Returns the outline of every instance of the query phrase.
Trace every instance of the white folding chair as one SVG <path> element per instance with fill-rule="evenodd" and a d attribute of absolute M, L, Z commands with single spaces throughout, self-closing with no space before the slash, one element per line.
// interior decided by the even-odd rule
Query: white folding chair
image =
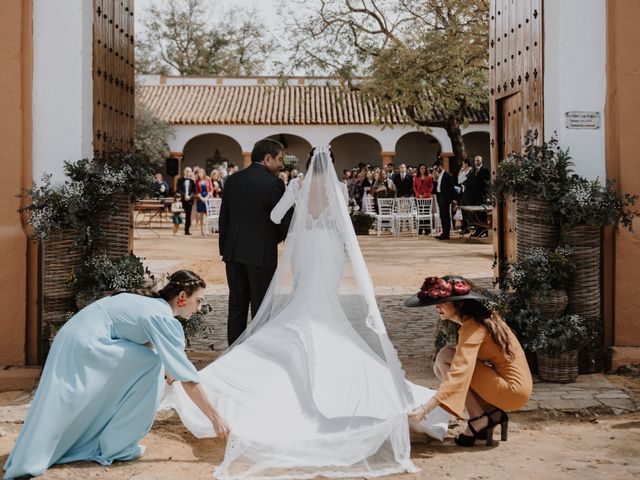
<path fill-rule="evenodd" d="M 415 220 L 415 199 L 412 197 L 400 197 L 395 199 L 394 208 L 394 228 L 396 236 L 400 236 L 403 227 L 407 225 L 414 236 L 416 235 Z"/>
<path fill-rule="evenodd" d="M 433 207 L 433 198 L 415 198 L 416 206 L 416 211 L 415 216 L 416 226 L 418 233 L 423 229 L 429 228 L 429 233 L 433 232 L 434 228 L 433 213 L 432 211 Z"/>
<path fill-rule="evenodd" d="M 205 235 L 212 233 L 218 232 L 219 226 L 219 222 L 220 210 L 222 199 L 218 198 L 209 198 L 205 200 L 206 208 L 206 215 L 204 221 L 204 227 Z"/>
<path fill-rule="evenodd" d="M 394 198 L 378 198 L 377 201 L 378 207 L 378 211 L 376 214 L 376 229 L 378 237 L 379 237 L 383 228 L 388 228 L 394 235 Z"/>
<path fill-rule="evenodd" d="M 372 195 L 368 193 L 363 194 L 362 203 L 362 212 L 375 217 L 376 215 L 374 201 L 374 199 Z"/>

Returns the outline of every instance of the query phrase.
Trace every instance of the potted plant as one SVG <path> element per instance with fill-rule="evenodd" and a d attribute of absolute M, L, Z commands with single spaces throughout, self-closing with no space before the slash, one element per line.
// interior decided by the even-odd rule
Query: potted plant
<path fill-rule="evenodd" d="M 535 332 L 527 346 L 531 350 L 537 353 L 538 374 L 544 382 L 549 382 L 567 383 L 575 381 L 578 374 L 578 350 L 588 344 L 590 337 L 589 330 L 584 318 L 575 314 L 568 314 L 555 318 L 547 318 L 541 317 L 532 322 L 531 327 Z"/>
<path fill-rule="evenodd" d="M 140 258 L 132 254 L 116 258 L 111 257 L 105 252 L 101 252 L 88 257 L 82 264 L 78 270 L 70 273 L 69 278 L 69 284 L 76 292 L 76 302 L 78 309 L 80 309 L 111 291 L 144 288 L 147 283 L 147 276 L 151 277 L 150 271 L 143 264 Z"/>
<path fill-rule="evenodd" d="M 557 244 L 558 230 L 557 223 L 553 215 L 553 204 L 567 188 L 568 174 L 572 163 L 567 151 L 560 150 L 556 137 L 538 146 L 536 135 L 530 131 L 526 135 L 522 153 L 512 153 L 499 163 L 492 187 L 493 195 L 498 202 L 504 202 L 510 197 L 516 197 L 517 249 L 519 255 L 536 246 L 553 247 Z"/>
<path fill-rule="evenodd" d="M 530 249 L 516 262 L 508 267 L 505 280 L 505 286 L 514 289 L 523 300 L 526 306 L 546 317 L 556 317 L 562 315 L 568 303 L 568 297 L 565 290 L 569 285 L 575 271 L 575 266 L 570 259 L 571 249 L 565 246 L 561 246 L 554 249 L 549 249 L 542 247 L 535 247 Z"/>
<path fill-rule="evenodd" d="M 373 216 L 368 214 L 361 211 L 354 199 L 350 199 L 348 204 L 350 218 L 355 231 L 356 235 L 368 235 L 369 231 L 375 220 Z"/>
<path fill-rule="evenodd" d="M 614 182 L 608 181 L 604 184 L 599 180 L 589 180 L 574 174 L 569 180 L 568 188 L 555 205 L 557 214 L 561 222 L 561 240 L 572 248 L 571 260 L 576 264 L 576 270 L 572 284 L 569 288 L 569 312 L 578 314 L 585 318 L 593 335 L 593 342 L 580 352 L 580 367 L 583 372 L 599 371 L 602 363 L 601 318 L 601 258 L 601 233 L 603 227 L 620 225 L 632 232 L 633 219 L 637 213 L 631 209 L 637 201 L 637 195 L 624 194 L 616 191 Z"/>
<path fill-rule="evenodd" d="M 595 230 L 608 225 L 615 226 L 620 225 L 632 232 L 633 219 L 639 213 L 630 208 L 636 204 L 639 195 L 623 194 L 615 190 L 615 182 L 610 180 L 603 184 L 599 179 L 591 180 L 573 174 L 569 180 L 566 190 L 556 203 L 555 208 L 565 230 L 578 226 L 595 227 Z M 581 233 L 594 233 L 594 229 L 590 232 Z"/>

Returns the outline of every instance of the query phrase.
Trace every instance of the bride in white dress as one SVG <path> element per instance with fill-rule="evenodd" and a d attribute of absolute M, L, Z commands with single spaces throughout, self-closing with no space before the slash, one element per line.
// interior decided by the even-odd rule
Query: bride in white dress
<path fill-rule="evenodd" d="M 292 182 L 270 216 L 276 224 L 295 203 L 295 210 L 281 259 L 268 291 L 255 318 L 241 337 L 220 358 L 199 372 L 203 387 L 231 429 L 224 460 L 214 473 L 217 479 L 302 479 L 320 476 L 339 478 L 359 476 L 371 477 L 418 470 L 410 459 L 409 423 L 406 415 L 412 408 L 427 401 L 435 392 L 406 381 L 395 351 L 387 335 L 374 295 L 373 286 L 356 239 L 347 210 L 347 192 L 336 176 L 329 147 L 315 149 L 305 180 Z M 210 421 L 191 403 L 178 382 L 169 388 L 161 408 L 175 408 L 187 428 L 198 437 L 215 437 Z M 420 424 L 411 427 L 442 439 L 446 433 L 448 414 L 437 408 Z"/>

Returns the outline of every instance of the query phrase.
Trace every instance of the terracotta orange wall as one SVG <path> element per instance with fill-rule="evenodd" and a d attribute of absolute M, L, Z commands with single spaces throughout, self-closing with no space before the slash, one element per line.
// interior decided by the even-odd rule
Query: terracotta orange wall
<path fill-rule="evenodd" d="M 606 155 L 607 177 L 616 179 L 622 192 L 640 193 L 640 56 L 637 49 L 640 44 L 640 1 L 634 0 L 607 1 L 607 60 Z M 605 295 L 605 315 L 609 317 L 609 338 L 615 346 L 640 348 L 640 218 L 636 217 L 633 235 L 623 230 L 610 234 L 605 246 L 605 260 L 609 259 L 605 275 L 605 293 L 609 288 L 609 295 Z"/>
<path fill-rule="evenodd" d="M 31 2 L 18 0 L 3 0 L 0 4 L 0 18 L 4 19 L 0 33 L 0 92 L 0 113 L 0 137 L 2 141 L 2 166 L 0 178 L 0 303 L 2 310 L 0 317 L 0 365 L 23 365 L 27 362 L 26 351 L 27 309 L 27 241 L 20 215 L 16 212 L 21 202 L 16 196 L 24 185 L 25 175 L 30 175 L 31 153 L 31 22 Z"/>

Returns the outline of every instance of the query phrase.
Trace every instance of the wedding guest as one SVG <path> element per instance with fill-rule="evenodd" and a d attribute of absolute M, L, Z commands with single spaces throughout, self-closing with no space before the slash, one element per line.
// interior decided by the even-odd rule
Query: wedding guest
<path fill-rule="evenodd" d="M 469 204 L 474 205 L 482 205 L 486 203 L 487 191 L 490 181 L 491 176 L 489 170 L 483 166 L 483 158 L 479 155 L 474 156 L 474 167 L 467 177 L 468 195 Z M 488 232 L 486 228 L 477 228 L 472 235 L 479 237 L 484 237 L 488 236 Z M 479 213 L 478 218 L 479 222 L 486 223 L 486 213 Z"/>
<path fill-rule="evenodd" d="M 388 163 L 385 168 L 386 171 L 389 178 L 391 178 L 395 172 L 395 165 L 392 163 Z"/>
<path fill-rule="evenodd" d="M 196 228 L 199 224 L 201 233 L 204 237 L 204 218 L 206 215 L 206 201 L 208 198 L 212 198 L 213 193 L 213 189 L 211 181 L 206 175 L 205 169 L 199 169 L 196 174 L 197 209 Z"/>
<path fill-rule="evenodd" d="M 172 218 L 173 228 L 173 236 L 176 236 L 178 234 L 179 226 L 182 222 L 182 213 L 184 213 L 184 209 L 182 205 L 182 197 L 180 193 L 176 193 L 174 196 L 174 200 L 171 205 Z"/>
<path fill-rule="evenodd" d="M 351 178 L 351 171 L 347 169 L 344 169 L 343 171 L 343 175 L 341 181 L 346 184 L 348 184 L 348 183 Z"/>
<path fill-rule="evenodd" d="M 418 172 L 413 180 L 413 186 L 414 194 L 416 198 L 431 198 L 433 189 L 433 178 L 429 172 L 425 164 L 420 163 L 417 170 Z"/>
<path fill-rule="evenodd" d="M 502 441 L 507 441 L 508 419 L 507 411 L 516 410 L 526 405 L 532 393 L 532 379 L 524 352 L 515 335 L 497 312 L 489 309 L 482 302 L 489 299 L 474 291 L 464 278 L 456 276 L 427 277 L 419 292 L 405 301 L 405 306 L 412 307 L 435 306 L 441 320 L 449 321 L 459 326 L 456 347 L 446 346 L 438 352 L 434 365 L 434 371 L 440 382 L 437 392 L 428 402 L 409 413 L 410 421 L 420 421 L 434 409 L 439 406 L 461 419 L 466 408 L 469 417 L 466 430 L 454 439 L 458 446 L 472 447 L 478 439 L 491 446 L 494 427 L 500 424 Z"/>
<path fill-rule="evenodd" d="M 188 318 L 202 306 L 206 284 L 196 273 L 184 270 L 173 273 L 166 286 L 156 293 L 150 291 L 116 292 L 85 307 L 64 324 L 53 340 L 32 405 L 11 453 L 4 467 L 6 479 L 40 475 L 52 465 L 81 461 L 92 461 L 107 466 L 113 462 L 134 460 L 142 456 L 145 450 L 139 443 L 150 430 L 164 389 L 164 380 L 181 382 L 184 390 L 212 424 L 217 435 L 226 438 L 229 428 L 209 400 L 201 385 L 198 372 L 186 356 L 184 331 L 176 316 Z"/>
<path fill-rule="evenodd" d="M 185 215 L 185 235 L 191 235 L 190 231 L 193 202 L 196 195 L 196 187 L 193 178 L 193 172 L 190 167 L 186 167 L 183 173 L 183 177 L 179 178 L 177 182 L 177 192 L 181 194 L 182 198 L 182 204 Z"/>
<path fill-rule="evenodd" d="M 155 179 L 153 187 L 154 196 L 159 198 L 168 196 L 170 191 L 169 184 L 163 179 L 163 175 L 160 173 L 155 173 Z"/>
<path fill-rule="evenodd" d="M 434 174 L 435 190 L 439 214 L 442 226 L 442 233 L 434 238 L 440 240 L 446 240 L 450 239 L 451 220 L 451 214 L 450 207 L 455 195 L 454 184 L 453 178 L 444 168 L 441 160 L 434 162 Z"/>
<path fill-rule="evenodd" d="M 298 178 L 299 174 L 299 171 L 296 169 L 292 169 L 291 172 L 291 179 Z"/>
<path fill-rule="evenodd" d="M 286 171 L 281 171 L 278 175 L 279 178 L 281 179 L 285 186 L 285 188 L 288 184 L 289 179 Z"/>
<path fill-rule="evenodd" d="M 221 172 L 217 169 L 211 171 L 210 177 L 212 188 L 212 198 L 221 198 L 222 192 Z"/>
<path fill-rule="evenodd" d="M 468 205 L 470 204 L 469 199 L 469 191 L 467 182 L 469 173 L 471 172 L 471 163 L 468 159 L 464 159 L 461 167 L 458 173 L 457 180 L 457 184 L 455 188 L 458 195 L 457 202 L 459 206 Z M 461 216 L 456 211 L 456 215 L 462 219 L 461 228 L 461 233 L 465 234 L 469 232 L 467 214 L 461 210 Z"/>
<path fill-rule="evenodd" d="M 383 169 L 379 171 L 378 177 L 373 186 L 374 207 L 378 212 L 378 204 L 377 200 L 381 198 L 394 198 L 396 193 L 395 186 L 394 184 L 388 177 L 387 171 Z"/>
<path fill-rule="evenodd" d="M 362 200 L 361 200 L 363 212 L 368 213 L 374 213 L 376 207 L 372 208 L 373 203 L 372 194 L 372 189 L 374 181 L 374 172 L 370 169 L 366 169 L 362 171 L 365 175 L 365 178 L 363 179 L 361 184 L 362 190 Z"/>
<path fill-rule="evenodd" d="M 394 174 L 392 178 L 397 193 L 397 197 L 409 197 L 413 196 L 413 180 L 412 176 L 408 173 L 406 165 L 404 163 L 399 165 L 398 173 Z"/>
<path fill-rule="evenodd" d="M 469 159 L 464 159 L 461 167 L 458 173 L 457 178 L 457 184 L 456 186 L 459 192 L 460 196 L 462 196 L 462 193 L 465 189 L 465 185 L 468 175 L 471 170 L 471 165 Z"/>
<path fill-rule="evenodd" d="M 354 199 L 358 207 L 362 209 L 363 203 L 364 190 L 363 183 L 366 179 L 366 174 L 364 171 L 360 171 L 357 175 L 354 176 L 353 180 L 350 185 L 349 192 L 349 197 Z"/>

